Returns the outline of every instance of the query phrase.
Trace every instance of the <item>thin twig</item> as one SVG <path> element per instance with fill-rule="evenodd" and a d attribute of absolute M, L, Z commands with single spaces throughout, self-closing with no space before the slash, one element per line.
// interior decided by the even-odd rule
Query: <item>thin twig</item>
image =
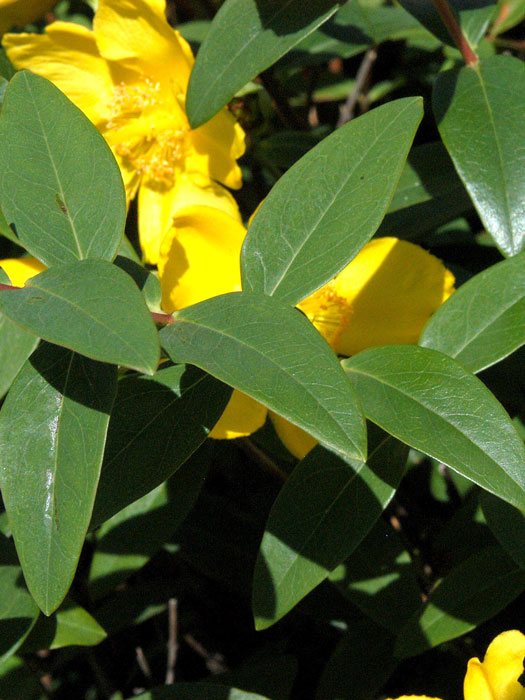
<path fill-rule="evenodd" d="M 362 91 L 369 78 L 372 67 L 377 57 L 377 47 L 373 46 L 367 50 L 356 75 L 356 79 L 355 84 L 344 105 L 340 109 L 340 115 L 336 127 L 337 128 L 341 127 L 352 119 L 354 115 L 354 111 Z"/>
<path fill-rule="evenodd" d="M 151 670 L 142 648 L 138 645 L 135 650 L 137 663 L 143 674 L 146 678 L 151 679 Z"/>
<path fill-rule="evenodd" d="M 466 64 L 470 66 L 476 65 L 479 61 L 478 57 L 474 52 L 467 41 L 457 20 L 447 1 L 448 0 L 433 0 L 435 6 L 440 16 L 456 46 L 461 53 Z"/>
<path fill-rule="evenodd" d="M 286 481 L 287 477 L 286 473 L 279 468 L 275 462 L 271 459 L 248 438 L 244 437 L 240 437 L 237 441 L 242 450 L 261 466 L 263 470 L 269 473 L 273 476 L 277 478 L 280 483 L 284 483 Z"/>
<path fill-rule="evenodd" d="M 177 604 L 177 600 L 174 598 L 169 598 L 168 607 L 169 630 L 167 647 L 168 651 L 167 656 L 167 667 L 165 681 L 166 686 L 174 683 L 175 679 L 175 668 L 178 650 L 177 635 L 178 627 Z"/>

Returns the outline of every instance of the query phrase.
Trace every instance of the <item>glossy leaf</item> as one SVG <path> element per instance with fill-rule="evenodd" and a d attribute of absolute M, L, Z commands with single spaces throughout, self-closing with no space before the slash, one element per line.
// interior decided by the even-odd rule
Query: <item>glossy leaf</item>
<path fill-rule="evenodd" d="M 345 461 L 320 446 L 311 451 L 294 470 L 282 489 L 270 512 L 255 566 L 252 605 L 257 629 L 264 629 L 279 620 L 305 596 L 318 585 L 355 549 L 371 528 L 396 491 L 402 475 L 406 458 L 405 447 L 374 427 L 370 434 L 369 455 L 368 462 Z"/>
<path fill-rule="evenodd" d="M 68 599 L 51 617 L 41 616 L 24 642 L 21 653 L 35 652 L 42 649 L 57 649 L 69 646 L 93 646 L 103 641 L 107 637 L 106 633 L 93 616 L 83 608 Z"/>
<path fill-rule="evenodd" d="M 500 547 L 487 547 L 471 556 L 445 577 L 429 597 L 427 602 L 408 622 L 400 631 L 394 651 L 395 655 L 402 658 L 418 654 L 437 645 L 462 635 L 496 614 L 514 600 L 525 588 L 525 573 Z"/>
<path fill-rule="evenodd" d="M 153 320 L 137 287 L 127 274 L 110 263 L 100 260 L 84 260 L 45 271 L 27 281 L 24 288 L 0 292 L 0 312 L 27 330 L 53 343 L 64 346 L 96 360 L 123 365 L 150 375 L 155 371 L 159 358 L 159 347 L 157 334 Z"/>
<path fill-rule="evenodd" d="M 202 443 L 221 415 L 230 397 L 231 389 L 194 368 L 179 365 L 159 370 L 152 378 L 127 376 L 119 382 L 118 393 L 112 413 L 99 487 L 91 524 L 93 528 L 150 492 L 174 473 Z M 202 475 L 202 469 L 196 468 L 197 472 Z"/>
<path fill-rule="evenodd" d="M 492 532 L 505 550 L 524 570 L 525 568 L 525 512 L 511 506 L 495 496 L 486 492 L 482 492 L 480 500 L 482 508 L 486 521 Z"/>
<path fill-rule="evenodd" d="M 431 318 L 420 337 L 420 345 L 438 350 L 454 358 L 472 372 L 481 371 L 506 357 L 525 343 L 525 253 L 492 266 L 465 283 Z"/>
<path fill-rule="evenodd" d="M 216 683 L 185 683 L 181 682 L 171 686 L 159 686 L 139 695 L 135 695 L 127 700 L 202 700 L 206 697 L 206 700 L 269 700 L 263 696 Z"/>
<path fill-rule="evenodd" d="M 48 615 L 62 602 L 72 581 L 90 518 L 98 482 L 110 412 L 116 388 L 116 368 L 93 361 L 58 346 L 43 343 L 26 363 L 13 384 L 0 413 L 0 469 L 1 487 L 19 558 L 27 585 L 39 607 Z"/>
<path fill-rule="evenodd" d="M 123 233 L 126 214 L 126 198 L 118 165 L 103 137 L 82 112 L 47 79 L 26 71 L 20 71 L 12 79 L 7 89 L 0 120 L 0 205 L 8 222 L 29 252 L 48 266 L 89 258 L 114 259 Z"/>
<path fill-rule="evenodd" d="M 38 608 L 25 586 L 21 569 L 17 561 L 12 541 L 0 535 L 0 666 L 4 663 L 22 644 L 36 622 L 39 615 Z"/>
<path fill-rule="evenodd" d="M 366 416 L 385 430 L 409 445 L 439 460 L 483 488 L 518 507 L 525 505 L 525 475 L 523 471 L 525 460 L 525 449 L 506 412 L 485 385 L 452 359 L 436 351 L 411 345 L 393 345 L 380 348 L 372 348 L 344 361 L 343 366 L 362 402 Z"/>
<path fill-rule="evenodd" d="M 490 21 L 495 12 L 496 0 L 448 0 L 449 4 L 455 13 L 457 17 L 463 33 L 470 45 L 476 47 L 486 31 Z M 400 4 L 409 12 L 415 16 L 425 27 L 442 41 L 454 46 L 454 44 L 432 0 L 399 0 Z"/>
<path fill-rule="evenodd" d="M 195 364 L 219 379 L 249 395 L 305 430 L 335 451 L 351 459 L 366 460 L 366 427 L 359 404 L 332 350 L 303 314 L 270 297 L 248 293 L 232 293 L 215 297 L 174 313 L 175 323 L 160 332 L 162 345 L 174 361 Z"/>
<path fill-rule="evenodd" d="M 389 103 L 371 111 L 352 121 L 322 141 L 283 175 L 258 210 L 248 231 L 241 254 L 242 288 L 275 296 L 285 302 L 294 305 L 328 281 L 353 258 L 376 231 L 390 203 L 416 130 L 422 116 L 422 98 L 407 98 Z"/>
<path fill-rule="evenodd" d="M 284 3 L 276 3 L 272 0 L 226 0 L 215 17 L 197 56 L 188 87 L 186 109 L 191 126 L 195 129 L 213 117 L 234 95 L 238 90 L 277 60 L 330 17 L 337 9 L 337 3 L 332 0 L 311 0 L 306 4 L 300 0 L 288 0 Z"/>
<path fill-rule="evenodd" d="M 512 56 L 496 56 L 480 62 L 476 67 L 464 67 L 459 72 L 449 71 L 439 74 L 434 87 L 433 105 L 441 136 L 486 228 L 500 250 L 507 256 L 518 254 L 525 244 L 525 153 L 515 145 L 525 139 L 525 113 L 522 107 L 525 100 L 525 64 Z"/>

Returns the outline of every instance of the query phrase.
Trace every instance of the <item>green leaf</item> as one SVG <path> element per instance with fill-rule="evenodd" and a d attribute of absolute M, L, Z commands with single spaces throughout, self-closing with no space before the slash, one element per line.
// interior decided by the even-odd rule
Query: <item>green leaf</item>
<path fill-rule="evenodd" d="M 198 54 L 189 82 L 186 103 L 186 109 L 191 126 L 194 130 L 213 117 L 234 95 L 238 90 L 277 60 L 330 17 L 337 10 L 337 3 L 332 0 L 311 0 L 306 4 L 300 0 L 288 0 L 276 3 L 272 0 L 226 0 L 215 17 Z"/>
<path fill-rule="evenodd" d="M 478 372 L 505 358 L 525 343 L 525 253 L 499 263 L 472 278 L 450 297 L 445 304 L 438 309 L 427 324 L 420 338 L 420 345 L 438 350 L 454 358 L 472 372 Z"/>
<path fill-rule="evenodd" d="M 25 587 L 21 569 L 18 564 L 12 541 L 0 535 L 0 666 L 13 655 L 21 645 L 36 622 L 39 615 L 38 607 Z"/>
<path fill-rule="evenodd" d="M 66 600 L 64 604 L 50 617 L 40 616 L 37 622 L 24 642 L 21 653 L 35 652 L 42 649 L 56 649 L 74 645 L 79 646 L 93 646 L 103 641 L 107 636 L 104 630 L 95 619 L 83 608 L 70 600 Z"/>
<path fill-rule="evenodd" d="M 525 220 L 523 209 L 525 186 L 525 153 L 517 146 L 525 137 L 525 64 L 512 56 L 495 56 L 479 63 L 476 67 L 464 67 L 459 72 L 449 71 L 439 74 L 434 87 L 433 103 L 440 134 L 486 228 L 500 250 L 510 257 L 520 252 L 525 244 Z"/>
<path fill-rule="evenodd" d="M 505 550 L 521 567 L 525 569 L 525 513 L 511 506 L 495 496 L 486 492 L 482 492 L 480 500 L 484 516 L 492 532 Z"/>
<path fill-rule="evenodd" d="M 118 393 L 112 412 L 100 483 L 92 517 L 91 528 L 95 527 L 151 491 L 173 474 L 187 460 L 206 438 L 221 415 L 231 395 L 231 389 L 194 368 L 180 365 L 159 370 L 153 377 L 126 377 L 119 382 Z M 181 475 L 183 485 L 188 475 Z M 202 475 L 202 470 L 197 467 L 196 471 Z"/>
<path fill-rule="evenodd" d="M 160 686 L 140 695 L 135 695 L 127 700 L 202 700 L 205 698 L 207 700 L 269 700 L 261 695 L 244 691 L 217 683 L 206 683 L 177 683 L 172 686 Z"/>
<path fill-rule="evenodd" d="M 48 80 L 27 71 L 20 71 L 12 79 L 7 90 L 0 119 L 0 205 L 8 222 L 29 252 L 48 266 L 89 258 L 113 259 L 123 234 L 126 215 L 126 199 L 119 168 L 104 138 L 81 111 Z"/>
<path fill-rule="evenodd" d="M 496 8 L 496 0 L 447 0 L 456 16 L 462 31 L 469 44 L 475 48 L 485 33 Z M 400 4 L 409 12 L 415 16 L 425 27 L 443 42 L 453 46 L 454 43 L 440 16 L 432 0 L 399 0 Z"/>
<path fill-rule="evenodd" d="M 433 647 L 462 635 L 496 614 L 514 600 L 525 588 L 525 570 L 520 568 L 500 547 L 495 546 L 486 548 L 476 553 L 453 570 L 437 587 L 430 595 L 427 602 L 407 623 L 400 631 L 394 651 L 395 656 L 403 658 L 413 656 Z"/>
<path fill-rule="evenodd" d="M 116 388 L 116 368 L 91 361 L 66 349 L 44 343 L 36 350 L 17 376 L 0 412 L 0 468 L 1 488 L 19 558 L 27 585 L 39 607 L 47 614 L 53 612 L 63 600 L 72 581 L 90 518 L 98 482 L 110 412 Z"/>
<path fill-rule="evenodd" d="M 371 111 L 352 121 L 321 142 L 285 173 L 262 204 L 248 230 L 241 256 L 242 288 L 275 296 L 287 303 L 294 305 L 331 279 L 353 258 L 376 231 L 387 209 L 397 184 L 417 127 L 422 117 L 422 98 L 407 98 L 389 103 Z"/>
<path fill-rule="evenodd" d="M 35 335 L 26 331 L 4 316 L 0 315 L 0 399 L 7 391 L 26 360 L 36 347 L 39 340 Z"/>
<path fill-rule="evenodd" d="M 525 0 L 498 0 L 498 12 L 491 30 L 491 34 L 498 35 L 519 24 L 525 17 Z M 498 14 L 505 8 L 504 18 Z M 496 24 L 496 19 L 500 20 Z"/>
<path fill-rule="evenodd" d="M 355 460 L 346 462 L 320 446 L 311 451 L 296 467 L 282 489 L 270 512 L 255 566 L 252 605 L 257 629 L 263 629 L 275 623 L 331 573 L 355 549 L 371 528 L 396 491 L 403 473 L 406 456 L 405 447 L 374 427 L 369 436 L 369 456 L 367 464 Z"/>
<path fill-rule="evenodd" d="M 449 357 L 430 349 L 409 345 L 393 345 L 380 348 L 372 348 L 344 361 L 343 366 L 362 402 L 366 416 L 385 430 L 409 445 L 439 460 L 472 481 L 510 503 L 519 507 L 525 506 L 525 449 L 504 409 L 482 382 Z"/>
<path fill-rule="evenodd" d="M 331 573 L 329 579 L 346 598 L 377 624 L 396 635 L 407 619 L 420 605 L 421 593 L 410 554 L 406 550 L 399 536 L 384 517 L 379 519 L 366 537 L 346 561 Z"/>
<path fill-rule="evenodd" d="M 205 479 L 208 465 L 204 462 L 186 461 L 167 482 L 163 483 L 110 518 L 96 531 L 96 548 L 91 564 L 89 581 L 90 593 L 93 598 L 99 598 L 113 589 L 146 564 L 149 559 L 157 552 L 182 522 L 195 503 Z M 133 465 L 137 470 L 146 468 L 143 463 Z"/>
<path fill-rule="evenodd" d="M 20 657 L 12 656 L 0 666 L 0 697 L 4 700 L 20 700 L 21 697 L 25 700 L 43 700 L 42 689 L 42 685 L 38 674 L 30 668 Z"/>
<path fill-rule="evenodd" d="M 215 297 L 174 313 L 175 323 L 160 332 L 162 345 L 174 361 L 195 364 L 219 379 L 249 395 L 305 430 L 335 451 L 351 459 L 366 460 L 366 427 L 359 404 L 332 350 L 303 314 L 270 297 L 248 293 L 231 293 Z"/>
<path fill-rule="evenodd" d="M 152 375 L 157 366 L 159 358 L 159 343 L 154 323 L 141 294 L 129 276 L 114 265 L 101 260 L 85 260 L 72 263 L 45 271 L 27 281 L 23 289 L 0 291 L 0 312 L 24 328 L 48 341 L 71 349 L 95 360 L 122 365 Z"/>

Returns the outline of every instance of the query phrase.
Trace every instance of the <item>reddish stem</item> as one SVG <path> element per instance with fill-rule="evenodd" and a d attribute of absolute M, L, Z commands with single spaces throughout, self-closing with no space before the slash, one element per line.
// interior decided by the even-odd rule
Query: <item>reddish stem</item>
<path fill-rule="evenodd" d="M 461 53 L 466 64 L 470 66 L 476 65 L 479 61 L 478 57 L 474 52 L 468 43 L 455 16 L 446 0 L 433 0 L 435 6 L 441 18 L 458 49 Z"/>
<path fill-rule="evenodd" d="M 14 285 L 2 284 L 0 282 L 0 291 L 5 290 L 14 290 L 19 289 L 22 287 L 12 286 Z"/>

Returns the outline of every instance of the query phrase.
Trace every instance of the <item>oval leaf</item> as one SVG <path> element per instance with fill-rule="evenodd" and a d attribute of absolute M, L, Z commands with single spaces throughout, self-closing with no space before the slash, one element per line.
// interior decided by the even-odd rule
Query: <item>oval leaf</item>
<path fill-rule="evenodd" d="M 215 379 L 191 367 L 180 365 L 159 370 L 153 377 L 126 377 L 119 382 L 118 393 L 112 412 L 99 488 L 91 524 L 93 528 L 147 494 L 164 481 L 184 463 L 202 443 L 221 415 L 230 398 L 231 389 Z M 198 466 L 195 471 L 203 472 Z"/>
<path fill-rule="evenodd" d="M 244 289 L 272 295 L 293 306 L 335 276 L 359 251 L 377 230 L 392 198 L 416 130 L 423 115 L 421 98 L 404 98 L 379 107 L 352 121 L 325 139 L 302 158 L 279 180 L 261 206 L 248 230 L 241 254 L 242 283 Z"/>
<path fill-rule="evenodd" d="M 107 636 L 104 630 L 92 616 L 85 609 L 71 601 L 67 600 L 56 613 L 49 617 L 41 616 L 25 641 L 20 653 L 36 652 L 42 649 L 56 649 L 68 646 L 94 646 L 104 640 Z"/>
<path fill-rule="evenodd" d="M 478 372 L 503 359 L 525 343 L 525 253 L 499 263 L 477 275 L 465 284 L 431 317 L 420 338 L 420 345 L 438 350 L 454 358 L 472 372 Z"/>
<path fill-rule="evenodd" d="M 439 74 L 434 87 L 433 103 L 440 134 L 487 230 L 501 251 L 509 256 L 519 253 L 525 245 L 525 152 L 516 146 L 525 140 L 525 64 L 512 56 L 495 56 L 479 63 L 476 67 L 464 67 L 459 72 L 449 71 Z"/>
<path fill-rule="evenodd" d="M 238 90 L 277 60 L 330 17 L 337 10 L 338 4 L 332 0 L 309 0 L 308 4 L 300 0 L 287 0 L 281 3 L 270 0 L 226 0 L 215 17 L 197 56 L 188 87 L 186 108 L 191 127 L 195 129 L 210 119 L 231 99 Z"/>
<path fill-rule="evenodd" d="M 0 475 L 2 492 L 18 555 L 29 590 L 42 611 L 49 615 L 62 601 L 72 581 L 90 518 L 98 482 L 110 412 L 116 389 L 116 368 L 89 360 L 68 350 L 48 344 L 42 344 L 25 364 L 12 386 L 0 413 Z"/>
<path fill-rule="evenodd" d="M 333 450 L 351 459 L 366 460 L 366 427 L 359 404 L 332 350 L 308 320 L 298 311 L 282 304 L 273 298 L 249 293 L 231 293 L 215 297 L 174 313 L 175 323 L 160 332 L 162 345 L 174 361 L 194 364 L 257 400 L 305 430 Z"/>
<path fill-rule="evenodd" d="M 296 467 L 282 489 L 270 512 L 255 566 L 252 605 L 257 629 L 267 628 L 286 614 L 306 595 L 323 581 L 357 546 L 366 535 L 390 500 L 398 487 L 406 460 L 406 447 L 374 427 L 369 435 L 369 463 L 343 460 L 320 446 L 311 451 Z"/>
<path fill-rule="evenodd" d="M 90 257 L 113 260 L 123 234 L 126 215 L 126 198 L 119 168 L 109 147 L 102 136 L 85 115 L 48 80 L 27 71 L 20 71 L 12 79 L 6 92 L 0 120 L 0 205 L 8 222 L 29 252 L 47 265 L 63 264 Z"/>
<path fill-rule="evenodd" d="M 525 449 L 504 409 L 482 382 L 449 357 L 430 349 L 407 345 L 397 345 L 367 350 L 342 363 L 362 402 L 365 414 L 368 418 L 405 443 L 439 460 L 483 488 L 516 506 L 525 506 Z"/>
<path fill-rule="evenodd" d="M 511 506 L 495 496 L 487 492 L 482 492 L 480 499 L 481 506 L 487 523 L 493 533 L 507 553 L 525 570 L 525 512 Z"/>
<path fill-rule="evenodd" d="M 152 375 L 158 363 L 160 350 L 156 328 L 142 296 L 135 284 L 127 274 L 112 264 L 101 260 L 85 260 L 45 271 L 27 281 L 23 289 L 0 291 L 0 312 L 24 328 L 48 341 L 71 349 L 93 359 L 125 366 Z"/>
<path fill-rule="evenodd" d="M 495 546 L 486 548 L 474 554 L 452 571 L 438 586 L 430 596 L 425 606 L 414 615 L 400 631 L 394 652 L 397 657 L 403 658 L 415 655 L 444 642 L 462 635 L 496 614 L 514 600 L 525 589 L 525 570 L 521 569 L 501 548 Z"/>
<path fill-rule="evenodd" d="M 0 315 L 0 399 L 6 393 L 25 361 L 34 350 L 39 341 L 38 337 L 22 328 L 6 317 Z"/>

